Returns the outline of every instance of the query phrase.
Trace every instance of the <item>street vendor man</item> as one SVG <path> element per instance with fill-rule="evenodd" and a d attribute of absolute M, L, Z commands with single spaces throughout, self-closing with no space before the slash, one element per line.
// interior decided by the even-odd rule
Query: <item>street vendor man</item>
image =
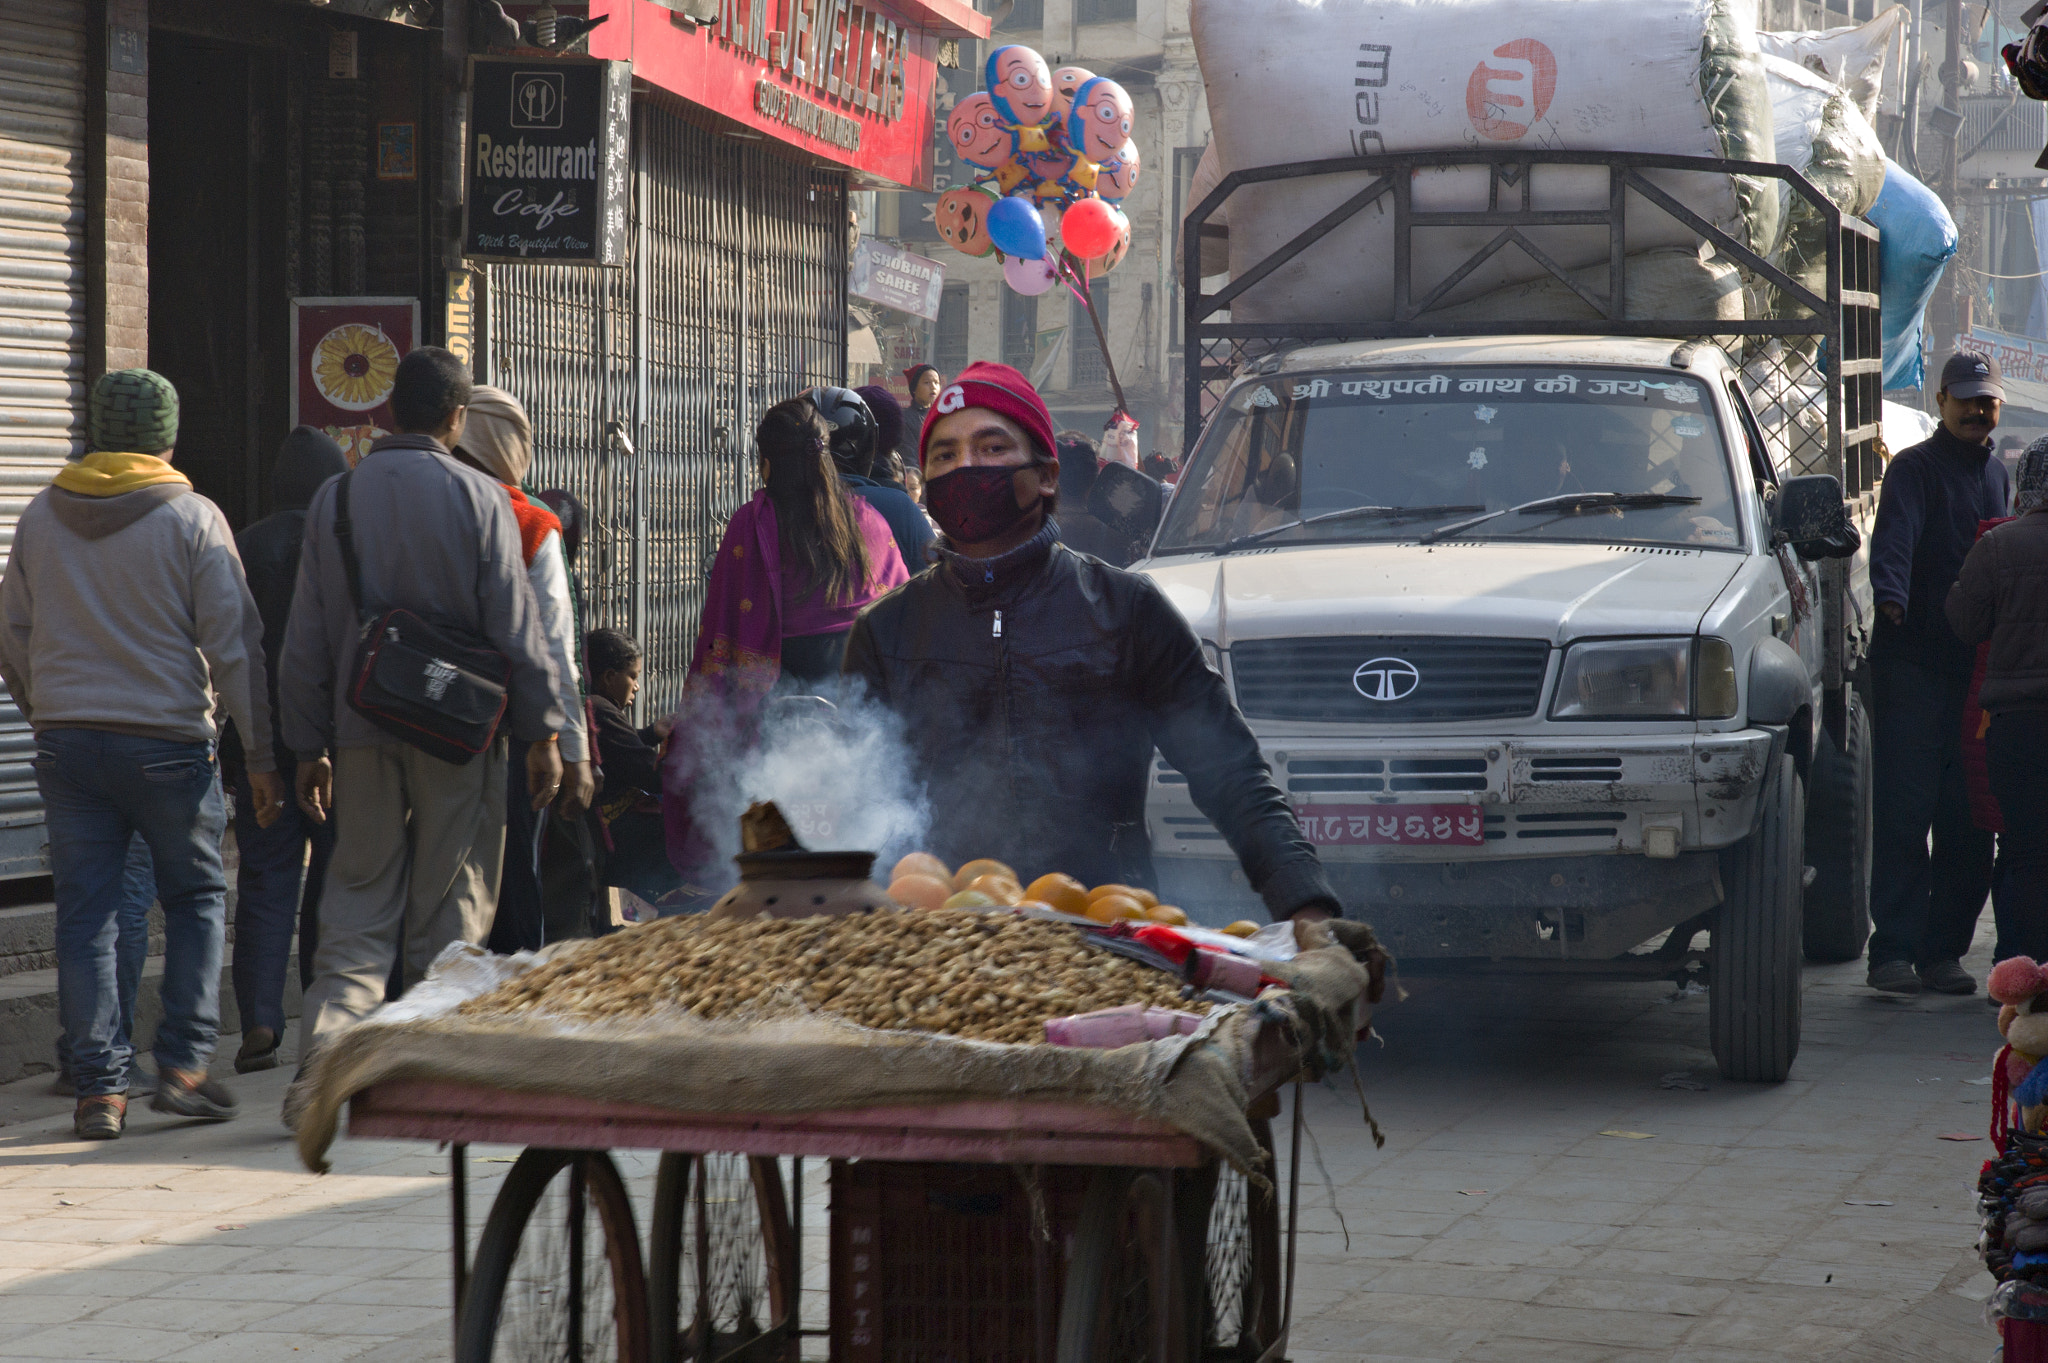
<path fill-rule="evenodd" d="M 978 361 L 942 390 L 924 421 L 919 448 L 928 511 L 941 531 L 933 566 L 873 603 L 852 626 L 842 667 L 905 722 L 914 775 L 926 787 L 933 821 L 928 849 L 950 864 L 995 857 L 1029 880 L 1060 871 L 1091 885 L 1115 882 L 1156 889 L 1143 808 L 1154 748 L 1187 779 L 1191 797 L 1227 841 L 1274 919 L 1334 917 L 1342 912 L 1311 845 L 1304 839 L 1222 677 L 1208 661 L 1193 629 L 1152 581 L 1062 545 L 1056 520 L 1059 465 L 1051 413 L 1028 380 L 1013 367 Z"/>

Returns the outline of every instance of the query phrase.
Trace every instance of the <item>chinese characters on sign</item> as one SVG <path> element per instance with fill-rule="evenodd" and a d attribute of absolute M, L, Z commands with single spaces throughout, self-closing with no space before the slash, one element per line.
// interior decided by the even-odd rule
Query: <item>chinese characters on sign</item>
<path fill-rule="evenodd" d="M 614 264 L 624 260 L 630 114 L 630 64 L 560 58 L 543 63 L 472 57 L 472 83 L 463 250 L 468 258 Z"/>

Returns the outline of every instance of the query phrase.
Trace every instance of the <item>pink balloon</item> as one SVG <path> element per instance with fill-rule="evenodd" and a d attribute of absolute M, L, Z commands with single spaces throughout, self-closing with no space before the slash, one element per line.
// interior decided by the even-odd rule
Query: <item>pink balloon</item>
<path fill-rule="evenodd" d="M 1061 223 L 1062 240 L 1067 250 L 1081 259 L 1091 259 L 1109 251 L 1115 243 L 1117 234 L 1116 212 L 1099 198 L 1087 198 L 1076 202 L 1065 214 Z"/>
<path fill-rule="evenodd" d="M 1003 266 L 1005 280 L 1014 291 L 1023 296 L 1036 296 L 1048 292 L 1058 282 L 1057 264 L 1049 257 L 1035 260 L 1014 257 L 1005 258 Z"/>

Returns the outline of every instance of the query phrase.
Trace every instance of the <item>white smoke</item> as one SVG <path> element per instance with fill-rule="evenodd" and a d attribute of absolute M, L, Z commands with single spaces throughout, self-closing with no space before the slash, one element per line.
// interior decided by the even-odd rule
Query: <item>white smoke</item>
<path fill-rule="evenodd" d="M 804 846 L 813 850 L 856 850 L 877 852 L 877 874 L 883 877 L 898 858 L 923 846 L 931 821 L 928 799 L 912 772 L 914 764 L 901 717 L 867 697 L 856 681 L 834 697 L 834 710 L 801 697 L 768 705 L 757 743 L 745 748 L 735 743 L 706 763 L 690 794 L 691 812 L 699 830 L 716 848 L 721 888 L 737 880 L 730 860 L 740 849 L 739 817 L 755 801 L 774 800 Z"/>

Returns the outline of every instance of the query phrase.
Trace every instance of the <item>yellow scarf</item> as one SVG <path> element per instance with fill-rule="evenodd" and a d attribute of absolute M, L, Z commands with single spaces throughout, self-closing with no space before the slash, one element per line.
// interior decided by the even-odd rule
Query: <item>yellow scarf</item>
<path fill-rule="evenodd" d="M 52 480 L 55 486 L 77 494 L 99 497 L 116 496 L 158 484 L 175 483 L 190 487 L 190 480 L 164 460 L 152 455 L 137 453 L 93 452 L 63 467 Z"/>

